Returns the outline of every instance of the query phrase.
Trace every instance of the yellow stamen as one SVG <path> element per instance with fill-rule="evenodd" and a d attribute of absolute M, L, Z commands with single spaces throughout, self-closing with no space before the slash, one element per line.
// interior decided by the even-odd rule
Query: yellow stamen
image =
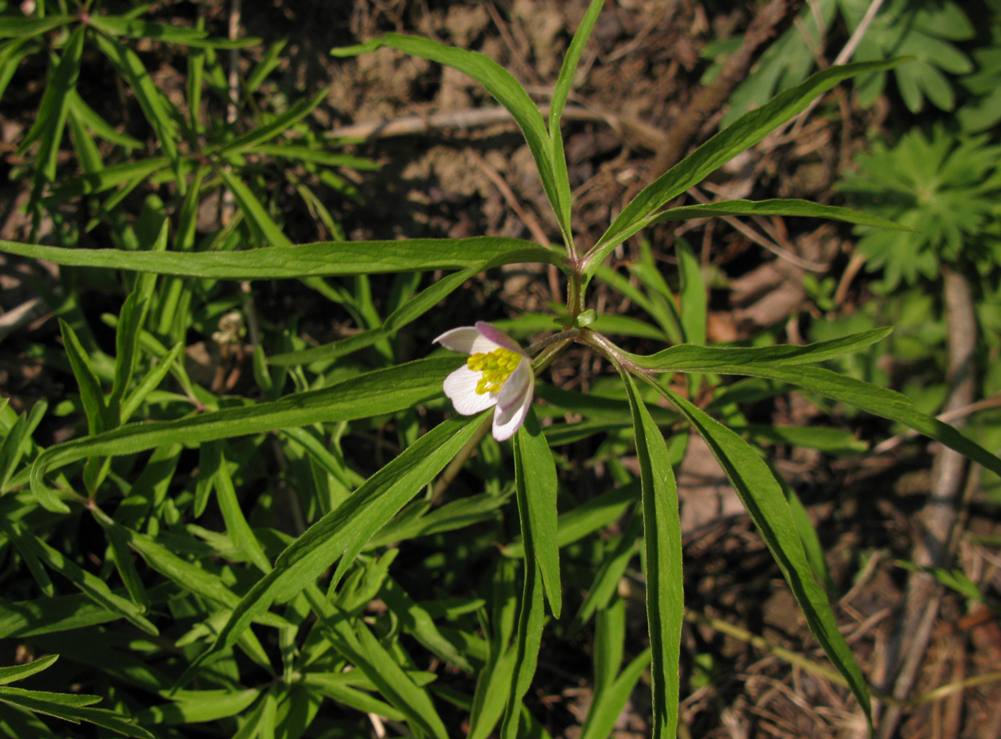
<path fill-rule="evenodd" d="M 518 352 L 504 348 L 498 348 L 488 353 L 474 353 L 468 358 L 466 364 L 471 370 L 480 372 L 481 376 L 476 385 L 476 392 L 481 395 L 487 393 L 497 393 L 520 363 L 523 358 Z"/>

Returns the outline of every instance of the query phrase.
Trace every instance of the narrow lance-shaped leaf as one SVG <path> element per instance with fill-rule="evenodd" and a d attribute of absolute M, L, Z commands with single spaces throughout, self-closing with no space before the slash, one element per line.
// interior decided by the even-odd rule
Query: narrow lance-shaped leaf
<path fill-rule="evenodd" d="M 56 66 L 43 95 L 34 124 L 26 136 L 20 148 L 22 152 L 33 140 L 40 139 L 41 143 L 36 163 L 36 178 L 32 197 L 37 199 L 44 182 L 51 182 L 55 177 L 57 155 L 67 118 L 69 97 L 76 84 L 79 73 L 86 27 L 80 25 L 71 33 L 60 60 Z"/>
<path fill-rule="evenodd" d="M 115 369 L 113 384 L 107 403 L 107 412 L 109 424 L 117 424 L 121 422 L 121 404 L 132 380 L 138 361 L 140 340 L 156 278 L 151 273 L 143 273 L 138 276 L 122 308 L 116 328 L 116 346 Z M 156 240 L 152 247 L 153 251 L 162 251 L 166 248 L 168 232 L 167 220 L 164 220 Z"/>
<path fill-rule="evenodd" d="M 559 556 L 556 465 L 534 411 L 530 411 L 523 427 L 519 430 L 515 440 L 516 479 L 520 472 L 520 484 L 524 489 L 524 511 L 519 506 L 519 513 L 525 516 L 521 519 L 522 539 L 525 549 L 527 561 L 538 567 L 549 605 L 554 617 L 560 618 L 562 601 Z"/>
<path fill-rule="evenodd" d="M 86 103 L 75 89 L 70 92 L 68 101 L 70 112 L 76 116 L 82 124 L 97 136 L 129 150 L 141 148 L 143 144 L 139 140 L 118 131 Z"/>
<path fill-rule="evenodd" d="M 32 490 L 45 508 L 61 512 L 64 507 L 43 481 L 48 472 L 79 460 L 95 457 L 128 455 L 174 443 L 191 444 L 336 420 L 351 420 L 403 410 L 440 393 L 441 378 L 456 366 L 456 357 L 442 357 L 421 360 L 363 374 L 323 389 L 288 395 L 276 401 L 227 409 L 176 420 L 123 426 L 105 433 L 73 440 L 47 448 L 34 462 L 30 477 Z"/>
<path fill-rule="evenodd" d="M 23 680 L 33 675 L 45 670 L 57 661 L 60 656 L 57 654 L 35 658 L 29 663 L 7 667 L 0 667 L 0 685 L 4 685 Z"/>
<path fill-rule="evenodd" d="M 366 348 L 375 344 L 379 341 L 391 337 L 402 328 L 426 313 L 478 272 L 474 268 L 455 272 L 435 281 L 429 286 L 405 302 L 400 307 L 387 317 L 380 328 L 367 330 L 350 337 L 312 348 L 272 356 L 267 359 L 268 363 L 275 366 L 281 366 L 306 363 L 321 360 L 332 360 Z"/>
<path fill-rule="evenodd" d="M 236 154 L 263 143 L 285 132 L 310 113 L 329 96 L 328 89 L 323 89 L 311 98 L 299 101 L 291 106 L 288 110 L 276 116 L 263 125 L 249 132 L 238 137 L 221 148 L 220 153 L 225 154 Z"/>
<path fill-rule="evenodd" d="M 910 398 L 889 389 L 881 388 L 823 368 L 798 365 L 792 366 L 777 362 L 745 363 L 709 363 L 701 367 L 696 362 L 675 370 L 683 372 L 716 372 L 765 378 L 789 384 L 834 400 L 846 403 L 874 415 L 904 424 L 922 434 L 942 443 L 1001 476 L 1001 459 L 953 427 L 917 410 Z"/>
<path fill-rule="evenodd" d="M 628 354 L 630 361 L 643 368 L 661 372 L 688 372 L 734 374 L 743 374 L 742 368 L 758 366 L 797 366 L 825 361 L 847 354 L 859 351 L 883 339 L 893 331 L 892 326 L 861 332 L 832 340 L 803 345 L 782 345 L 766 347 L 740 347 L 698 346 L 687 344 L 675 345 L 651 355 Z"/>
<path fill-rule="evenodd" d="M 48 32 L 61 26 L 70 24 L 76 19 L 72 15 L 51 15 L 40 18 L 17 17 L 8 15 L 0 19 L 0 38 L 12 38 L 17 39 L 28 38 Z"/>
<path fill-rule="evenodd" d="M 261 39 L 250 37 L 230 40 L 211 38 L 208 32 L 199 28 L 191 28 L 158 23 L 122 16 L 108 16 L 94 15 L 88 20 L 93 26 L 110 35 L 134 38 L 146 38 L 158 41 L 194 47 L 229 49 L 245 48 L 259 44 Z"/>
<path fill-rule="evenodd" d="M 851 651 L 837 627 L 837 621 L 823 588 L 817 581 L 796 526 L 796 522 L 781 486 L 757 452 L 734 432 L 664 385 L 653 383 L 685 416 L 706 442 L 733 485 L 770 550 L 806 617 L 808 624 L 834 664 L 844 676 L 867 716 L 871 713 L 867 684 Z"/>
<path fill-rule="evenodd" d="M 128 82 L 144 115 L 154 131 L 163 151 L 172 162 L 176 162 L 178 155 L 176 143 L 176 126 L 168 108 L 168 104 L 156 86 L 141 60 L 132 50 L 122 45 L 111 37 L 100 33 L 95 35 L 98 47 L 118 69 Z"/>
<path fill-rule="evenodd" d="M 136 718 L 145 723 L 171 725 L 199 723 L 213 721 L 239 714 L 255 701 L 259 693 L 256 688 L 237 691 L 217 690 L 177 691 L 171 695 L 173 702 L 148 707 L 138 714 Z"/>
<path fill-rule="evenodd" d="M 580 739 L 602 739 L 611 735 L 618 720 L 636 684 L 651 660 L 651 650 L 648 648 L 638 655 L 604 691 L 596 697 L 589 712 Z"/>
<path fill-rule="evenodd" d="M 677 734 L 680 679 L 679 674 L 681 632 L 684 610 L 682 563 L 682 541 L 677 488 L 665 441 L 639 394 L 632 377 L 622 373 L 633 418 L 635 440 L 641 475 L 643 535 L 644 539 L 644 572 L 646 579 L 646 608 L 652 658 L 651 683 L 653 716 L 652 737 L 673 737 Z"/>
<path fill-rule="evenodd" d="M 475 79 L 511 113 L 522 132 L 536 163 L 544 189 L 563 233 L 567 236 L 571 231 L 571 224 L 565 221 L 552 161 L 549 136 L 540 112 L 525 90 L 510 73 L 486 55 L 453 47 L 422 37 L 391 33 L 371 40 L 361 45 L 331 50 L 334 56 L 351 56 L 373 51 L 384 46 L 455 68 Z"/>
<path fill-rule="evenodd" d="M 218 503 L 228 533 L 235 546 L 241 550 L 247 558 L 265 574 L 271 570 L 271 563 L 249 525 L 241 507 L 221 442 L 211 444 L 211 463 L 216 467 L 212 475 Z"/>
<path fill-rule="evenodd" d="M 22 546 L 47 567 L 63 576 L 95 603 L 114 612 L 148 634 L 156 636 L 159 631 L 142 613 L 143 609 L 130 601 L 113 593 L 102 579 L 79 566 L 42 540 L 37 538 L 12 521 L 4 523 Z"/>
<path fill-rule="evenodd" d="M 600 700 L 601 693 L 611 685 L 619 671 L 623 657 L 626 628 L 626 616 L 625 601 L 621 598 L 615 598 L 608 607 L 601 610 L 597 615 L 594 640 L 593 663 L 593 692 L 595 701 Z"/>
<path fill-rule="evenodd" d="M 295 249 L 291 241 L 285 236 L 280 227 L 271 217 L 264 206 L 249 187 L 235 174 L 222 170 L 221 175 L 229 190 L 233 193 L 238 205 L 247 219 L 251 223 L 260 231 L 268 245 L 288 249 Z"/>
<path fill-rule="evenodd" d="M 307 599 L 319 618 L 319 626 L 340 652 L 371 680 L 387 700 L 406 715 L 413 729 L 437 739 L 447 739 L 448 733 L 427 692 L 417 685 L 362 621 L 352 622 L 334 606 L 325 600 L 317 587 L 311 584 L 304 589 Z"/>
<path fill-rule="evenodd" d="M 32 444 L 31 437 L 47 410 L 48 404 L 44 399 L 40 399 L 32 407 L 31 411 L 25 416 L 19 416 L 0 445 L 0 493 L 5 492 L 8 484 L 18 467 L 23 455 L 27 453 Z"/>
<path fill-rule="evenodd" d="M 96 373 L 91 363 L 88 352 L 84 348 L 76 333 L 68 323 L 60 320 L 60 327 L 67 357 L 77 383 L 90 435 L 104 430 L 106 423 L 106 411 L 103 392 Z"/>
<path fill-rule="evenodd" d="M 556 571 L 549 574 L 559 586 L 558 549 L 555 544 L 556 524 L 556 473 L 551 454 L 534 413 L 530 411 L 525 423 L 515 437 L 514 452 L 517 506 L 525 550 L 523 565 L 523 587 L 519 603 L 517 627 L 512 647 L 514 668 L 511 676 L 501 730 L 502 739 L 517 739 L 523 698 L 530 687 L 536 669 L 545 619 L 543 568 L 556 564 Z M 558 599 L 551 607 L 558 614 L 560 603 Z"/>
<path fill-rule="evenodd" d="M 645 227 L 655 219 L 659 210 L 674 198 L 688 190 L 739 153 L 757 144 L 770 132 L 806 108 L 812 100 L 846 79 L 862 73 L 886 70 L 898 62 L 892 61 L 866 62 L 832 67 L 814 75 L 801 84 L 780 94 L 763 106 L 744 115 L 730 126 L 717 134 L 638 193 L 615 219 L 588 255 L 586 271 L 590 274 L 616 246 Z"/>
<path fill-rule="evenodd" d="M 572 243 L 572 234 L 569 230 L 569 226 L 572 222 L 571 206 L 572 198 L 561 129 L 561 117 L 566 104 L 580 58 L 603 6 L 603 0 L 591 0 L 563 59 L 559 75 L 554 86 L 550 107 L 548 127 L 555 188 L 558 199 L 558 221 L 564 229 L 564 236 L 568 244 Z"/>
<path fill-rule="evenodd" d="M 690 344 L 705 345 L 708 297 L 699 261 L 685 240 L 678 238 L 675 245 L 680 281 L 680 318 L 686 342 Z"/>
<path fill-rule="evenodd" d="M 231 646 L 253 619 L 266 611 L 273 602 L 286 600 L 299 592 L 305 583 L 311 583 L 326 569 L 340 558 L 341 565 L 333 578 L 336 582 L 354 556 L 420 489 L 434 478 L 475 434 L 479 418 L 444 422 L 424 435 L 371 477 L 337 508 L 321 518 L 282 552 L 270 573 L 256 583 L 235 608 L 230 619 L 220 632 L 213 647 L 204 655 Z"/>
<path fill-rule="evenodd" d="M 83 721 L 123 735 L 140 739 L 154 739 L 153 735 L 138 725 L 130 718 L 111 710 L 81 705 L 81 701 L 77 700 L 75 694 L 53 693 L 13 688 L 0 688 L 0 702 L 8 703 L 30 711 L 54 717 L 74 723 Z"/>
<path fill-rule="evenodd" d="M 555 250 L 524 240 L 501 237 L 473 237 L 466 239 L 418 239 L 399 241 L 321 242 L 282 247 L 277 246 L 239 251 L 214 251 L 187 253 L 56 247 L 0 240 L 0 252 L 49 261 L 60 265 L 124 270 L 202 278 L 236 280 L 273 279 L 291 279 L 315 276 L 355 275 L 471 268 L 482 270 L 510 263 L 548 263 L 560 266 L 564 264 L 563 256 Z"/>
<path fill-rule="evenodd" d="M 740 200 L 728 200 L 704 204 L 676 207 L 657 213 L 650 223 L 723 216 L 764 216 L 811 217 L 895 230 L 913 230 L 896 222 L 864 212 L 843 207 L 826 205 L 799 199 L 769 199 L 760 201 Z"/>

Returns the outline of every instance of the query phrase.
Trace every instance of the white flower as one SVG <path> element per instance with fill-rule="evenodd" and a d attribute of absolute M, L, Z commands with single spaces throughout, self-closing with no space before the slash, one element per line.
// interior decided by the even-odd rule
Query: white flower
<path fill-rule="evenodd" d="M 481 321 L 472 326 L 459 327 L 441 334 L 434 341 L 451 350 L 470 355 L 465 364 L 450 374 L 443 382 L 444 392 L 451 400 L 457 412 L 464 415 L 473 415 L 495 405 L 492 433 L 496 441 L 508 440 L 523 424 L 532 402 L 534 390 L 534 376 L 530 358 L 515 341 L 493 326 Z"/>

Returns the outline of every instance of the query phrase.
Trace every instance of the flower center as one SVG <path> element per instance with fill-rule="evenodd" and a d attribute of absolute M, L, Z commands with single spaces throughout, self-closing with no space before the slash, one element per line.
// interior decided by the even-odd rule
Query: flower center
<path fill-rule="evenodd" d="M 477 383 L 476 388 L 477 394 L 497 393 L 521 362 L 523 356 L 515 351 L 500 347 L 489 353 L 474 353 L 468 357 L 466 364 L 471 370 L 480 372 L 481 376 Z"/>

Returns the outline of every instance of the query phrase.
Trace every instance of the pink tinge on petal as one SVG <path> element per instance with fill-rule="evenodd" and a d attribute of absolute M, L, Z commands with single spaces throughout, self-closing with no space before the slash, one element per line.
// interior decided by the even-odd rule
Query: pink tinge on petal
<path fill-rule="evenodd" d="M 434 342 L 440 344 L 450 350 L 466 354 L 481 353 L 489 353 L 501 346 L 482 334 L 477 327 L 469 326 L 455 328 L 445 332 L 434 339 Z"/>
<path fill-rule="evenodd" d="M 534 391 L 534 374 L 529 360 L 525 358 L 519 364 L 504 384 L 497 395 L 498 405 L 501 409 L 508 409 L 520 402 L 527 387 L 530 394 Z"/>
<path fill-rule="evenodd" d="M 451 400 L 456 411 L 464 415 L 473 415 L 489 408 L 497 403 L 497 395 L 490 393 L 481 394 L 476 392 L 476 386 L 481 376 L 481 372 L 473 371 L 464 365 L 448 375 L 443 382 L 443 389 L 447 397 Z"/>
<path fill-rule="evenodd" d="M 485 321 L 477 321 L 475 325 L 476 330 L 483 336 L 492 342 L 500 346 L 504 347 L 524 355 L 524 353 L 519 344 L 503 332 Z"/>
<path fill-rule="evenodd" d="M 534 382 L 534 375 L 532 382 L 524 388 L 523 394 L 510 407 L 505 409 L 498 405 L 494 412 L 492 434 L 497 441 L 504 441 L 511 438 L 523 424 L 532 405 Z"/>

